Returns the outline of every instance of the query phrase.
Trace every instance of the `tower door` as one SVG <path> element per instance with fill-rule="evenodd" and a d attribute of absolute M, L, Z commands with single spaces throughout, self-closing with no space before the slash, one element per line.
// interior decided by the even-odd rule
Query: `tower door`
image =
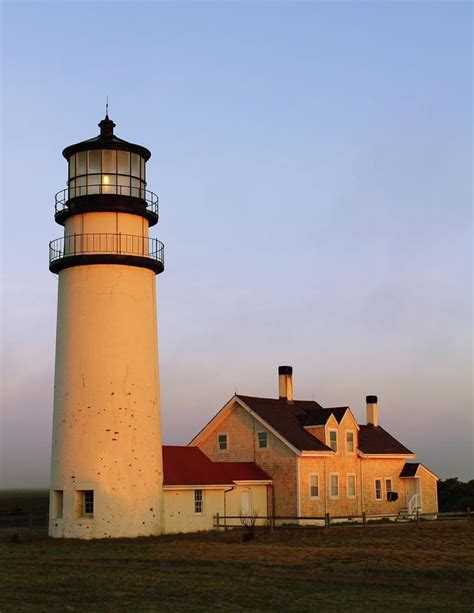
<path fill-rule="evenodd" d="M 251 513 L 251 494 L 250 490 L 244 490 L 241 494 L 241 515 L 244 516 L 249 516 Z"/>

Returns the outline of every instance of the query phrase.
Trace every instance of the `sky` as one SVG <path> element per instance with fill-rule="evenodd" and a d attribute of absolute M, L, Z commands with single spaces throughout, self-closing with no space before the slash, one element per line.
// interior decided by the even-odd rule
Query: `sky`
<path fill-rule="evenodd" d="M 473 478 L 472 311 L 472 8 L 469 2 L 14 2 L 2 2 L 2 253 L 2 399 L 0 487 L 48 487 L 51 438 L 57 279 L 48 269 L 48 242 L 63 233 L 54 220 L 54 193 L 65 187 L 67 165 L 60 152 L 65 146 L 97 135 L 107 96 L 118 136 L 152 149 L 147 175 L 149 188 L 160 196 L 160 222 L 150 233 L 165 243 L 166 271 L 158 277 L 158 313 L 163 439 L 167 444 L 186 444 L 235 392 L 276 398 L 278 364 L 293 365 L 295 399 L 315 399 L 324 406 L 349 405 L 360 423 L 365 423 L 365 395 L 378 394 L 381 425 L 417 453 L 418 460 L 442 477 Z"/>

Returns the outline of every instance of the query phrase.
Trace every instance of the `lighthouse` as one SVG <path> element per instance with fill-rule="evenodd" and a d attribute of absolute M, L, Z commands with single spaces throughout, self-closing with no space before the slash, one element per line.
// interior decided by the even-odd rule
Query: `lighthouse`
<path fill-rule="evenodd" d="M 162 486 L 163 482 L 157 333 L 156 276 L 164 270 L 163 243 L 149 236 L 149 228 L 158 223 L 158 197 L 147 189 L 146 166 L 151 154 L 147 148 L 125 141 L 114 134 L 115 123 L 107 116 L 99 123 L 100 135 L 67 147 L 62 151 L 68 165 L 67 188 L 57 193 L 55 199 L 55 221 L 64 228 L 63 236 L 50 242 L 49 269 L 58 276 L 58 290 L 49 535 L 58 538 L 98 538 L 131 537 L 158 534 L 162 531 Z"/>

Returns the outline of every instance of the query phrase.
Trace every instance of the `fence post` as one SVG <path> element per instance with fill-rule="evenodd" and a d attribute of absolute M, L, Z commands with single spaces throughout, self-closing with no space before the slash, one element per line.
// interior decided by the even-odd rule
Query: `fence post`
<path fill-rule="evenodd" d="M 325 524 L 326 532 L 330 531 L 329 530 L 330 524 L 330 515 L 331 514 L 327 513 L 325 515 Z"/>
<path fill-rule="evenodd" d="M 216 527 L 218 531 L 219 529 L 219 513 L 216 513 L 215 520 L 216 518 Z"/>
<path fill-rule="evenodd" d="M 364 529 L 366 526 L 366 513 L 365 510 L 362 514 L 362 523 Z"/>

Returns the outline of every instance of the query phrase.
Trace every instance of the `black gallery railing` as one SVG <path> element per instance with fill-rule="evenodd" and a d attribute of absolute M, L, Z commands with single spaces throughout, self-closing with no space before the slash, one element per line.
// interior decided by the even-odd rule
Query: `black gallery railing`
<path fill-rule="evenodd" d="M 162 242 L 156 239 L 142 236 L 118 233 L 114 234 L 110 233 L 91 233 L 87 234 L 73 234 L 56 239 L 50 242 L 49 247 L 49 260 L 50 264 L 63 258 L 80 255 L 110 254 L 138 256 L 148 258 L 164 264 L 164 246 Z"/>
<path fill-rule="evenodd" d="M 159 216 L 159 198 L 155 193 L 142 187 L 136 187 L 128 185 L 102 183 L 98 184 L 70 187 L 60 191 L 55 194 L 55 213 L 62 212 L 68 208 L 68 202 L 73 199 L 84 196 L 101 195 L 107 196 L 110 195 L 117 195 L 130 197 L 139 199 L 145 201 L 147 210 Z"/>

